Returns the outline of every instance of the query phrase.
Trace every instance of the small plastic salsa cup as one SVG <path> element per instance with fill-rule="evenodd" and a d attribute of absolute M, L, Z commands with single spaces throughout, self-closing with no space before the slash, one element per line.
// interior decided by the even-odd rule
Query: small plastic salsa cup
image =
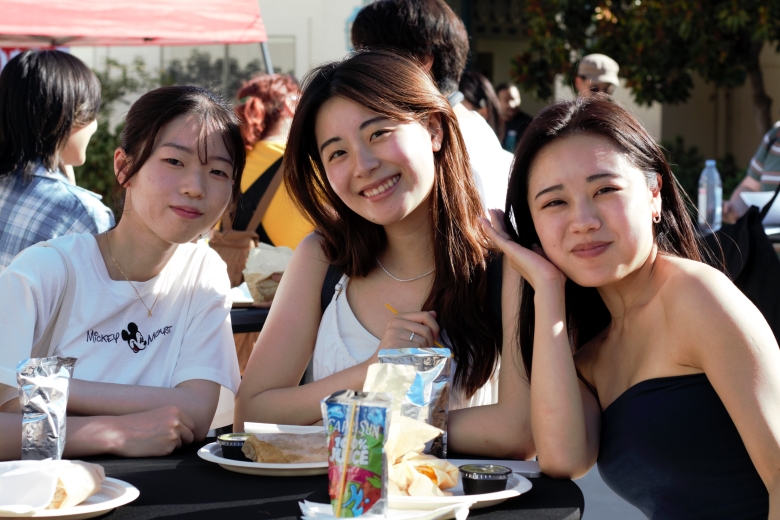
<path fill-rule="evenodd" d="M 243 454 L 242 449 L 244 442 L 252 435 L 245 433 L 227 433 L 219 436 L 217 440 L 221 447 L 223 457 L 233 460 L 244 461 L 251 461 Z"/>
<path fill-rule="evenodd" d="M 491 493 L 505 490 L 507 485 L 508 479 L 512 472 L 510 468 L 504 466 L 489 464 L 467 464 L 459 467 L 464 493 L 468 495 Z"/>

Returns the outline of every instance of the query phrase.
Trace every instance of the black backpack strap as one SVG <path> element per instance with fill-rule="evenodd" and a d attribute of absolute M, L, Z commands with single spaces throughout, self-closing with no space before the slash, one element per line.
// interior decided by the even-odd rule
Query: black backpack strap
<path fill-rule="evenodd" d="M 502 322 L 502 304 L 503 254 L 498 254 L 489 259 L 486 271 L 488 284 L 488 302 L 490 306 L 490 311 L 499 322 Z"/>
<path fill-rule="evenodd" d="M 321 308 L 323 313 L 332 300 L 336 286 L 343 275 L 342 269 L 335 265 L 331 264 L 329 266 L 325 276 L 321 292 Z"/>

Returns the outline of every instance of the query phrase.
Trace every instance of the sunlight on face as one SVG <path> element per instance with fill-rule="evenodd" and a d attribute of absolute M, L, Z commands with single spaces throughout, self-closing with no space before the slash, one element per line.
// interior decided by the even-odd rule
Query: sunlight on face
<path fill-rule="evenodd" d="M 436 135 L 440 122 L 439 114 L 431 114 L 427 127 L 415 122 L 400 122 L 383 117 L 354 102 L 341 97 L 334 97 L 325 102 L 319 111 L 315 125 L 315 134 L 326 176 L 333 190 L 348 207 L 364 218 L 381 225 L 388 225 L 398 222 L 417 210 L 426 211 L 435 176 L 434 152 L 441 148 L 441 131 Z"/>
<path fill-rule="evenodd" d="M 581 134 L 559 139 L 541 150 L 530 166 L 528 200 L 532 218 L 543 248 L 549 259 L 571 279 L 582 286 L 599 287 L 618 281 L 641 266 L 652 250 L 653 242 L 652 216 L 660 210 L 660 190 L 653 192 L 648 186 L 643 174 L 609 139 Z"/>
<path fill-rule="evenodd" d="M 183 115 L 167 123 L 157 135 L 151 155 L 138 172 L 127 184 L 126 209 L 123 219 L 130 217 L 134 223 L 168 243 L 184 243 L 192 240 L 212 227 L 224 212 L 231 198 L 233 182 L 232 174 L 233 164 L 223 141 L 221 132 L 217 130 L 208 132 L 205 142 L 199 144 L 208 148 L 207 164 L 202 164 L 198 155 L 199 137 L 202 125 L 194 116 Z"/>

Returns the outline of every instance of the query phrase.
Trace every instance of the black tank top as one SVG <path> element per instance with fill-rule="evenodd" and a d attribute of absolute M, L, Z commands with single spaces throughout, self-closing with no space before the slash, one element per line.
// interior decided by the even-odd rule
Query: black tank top
<path fill-rule="evenodd" d="M 705 374 L 648 379 L 629 388 L 603 411 L 598 467 L 603 480 L 616 493 L 643 512 L 650 520 L 739 519 L 767 519 L 769 503 L 768 493 L 753 464 L 730 416 Z"/>

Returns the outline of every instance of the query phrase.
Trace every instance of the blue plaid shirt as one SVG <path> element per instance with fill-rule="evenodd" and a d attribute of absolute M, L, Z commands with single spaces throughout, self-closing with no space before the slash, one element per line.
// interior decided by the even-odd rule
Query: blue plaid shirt
<path fill-rule="evenodd" d="M 114 224 L 113 212 L 103 204 L 100 196 L 82 188 L 72 185 L 60 171 L 50 172 L 40 166 L 31 179 L 26 179 L 20 174 L 11 174 L 0 178 L 0 273 L 4 270 L 18 253 L 31 245 L 67 234 L 82 233 L 101 233 L 111 228 Z"/>

